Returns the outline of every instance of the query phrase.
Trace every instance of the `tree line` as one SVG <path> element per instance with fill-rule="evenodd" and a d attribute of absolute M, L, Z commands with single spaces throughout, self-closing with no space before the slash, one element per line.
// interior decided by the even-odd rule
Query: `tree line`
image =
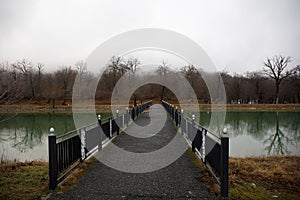
<path fill-rule="evenodd" d="M 40 101 L 45 100 L 55 108 L 55 100 L 62 100 L 63 106 L 71 102 L 73 85 L 76 77 L 77 76 L 86 82 L 98 81 L 97 74 L 88 71 L 85 62 L 81 61 L 77 62 L 72 66 L 63 65 L 53 72 L 46 72 L 44 64 L 40 63 L 35 64 L 30 61 L 23 59 L 12 63 L 4 62 L 0 63 L 0 104 L 13 104 L 22 101 Z M 288 70 L 288 64 L 293 60 L 289 57 L 278 55 L 271 58 L 266 59 L 260 71 L 250 72 L 242 74 L 231 74 L 224 70 L 219 73 L 223 81 L 225 87 L 227 98 L 227 103 L 235 103 L 239 104 L 250 103 L 300 103 L 300 65 Z M 137 58 L 126 59 L 114 56 L 110 60 L 99 82 L 95 97 L 97 101 L 110 99 L 112 91 L 120 78 L 126 74 L 130 77 L 141 76 L 155 76 L 155 74 L 139 74 L 141 63 Z M 188 81 L 195 92 L 200 103 L 211 103 L 211 98 L 204 80 L 202 76 L 206 73 L 193 65 L 182 66 L 176 73 L 184 76 Z M 176 98 L 172 92 L 164 86 L 153 84 L 148 84 L 138 89 L 132 96 L 132 99 L 167 99 L 171 100 Z M 156 74 L 165 76 L 170 73 L 174 73 L 168 63 L 164 61 L 155 70 Z"/>

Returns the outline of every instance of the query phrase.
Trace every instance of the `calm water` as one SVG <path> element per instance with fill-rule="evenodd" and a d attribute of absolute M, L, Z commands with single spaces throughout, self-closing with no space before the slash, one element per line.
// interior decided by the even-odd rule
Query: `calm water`
<path fill-rule="evenodd" d="M 240 157 L 249 156 L 276 155 L 300 155 L 300 149 L 299 145 L 300 141 L 300 112 L 230 112 L 226 114 L 225 127 L 228 129 L 228 133 L 230 137 L 230 156 Z M 209 126 L 210 117 L 211 113 L 200 113 L 200 123 L 206 127 Z M 221 127 L 216 127 L 212 129 L 217 131 Z"/>
<path fill-rule="evenodd" d="M 228 129 L 230 136 L 230 156 L 249 156 L 272 155 L 284 155 L 288 154 L 295 155 L 300 155 L 299 149 L 300 135 L 300 113 L 286 112 L 231 112 L 226 114 L 226 120 L 225 125 Z M 1 115 L 0 121 L 13 117 L 10 119 L 0 123 L 0 155 L 2 160 L 17 160 L 21 161 L 30 160 L 47 160 L 47 137 L 49 133 L 49 128 L 53 126 L 56 130 L 56 134 L 60 134 L 74 129 L 75 127 L 73 122 L 72 115 L 64 114 L 20 114 L 15 117 L 8 115 Z M 200 121 L 204 126 L 208 126 L 210 118 L 210 113 L 200 113 Z"/>

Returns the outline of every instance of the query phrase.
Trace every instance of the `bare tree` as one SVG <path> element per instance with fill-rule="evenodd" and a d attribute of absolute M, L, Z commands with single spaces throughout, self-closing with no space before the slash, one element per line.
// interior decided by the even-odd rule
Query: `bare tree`
<path fill-rule="evenodd" d="M 39 62 L 36 66 L 37 68 L 37 72 L 36 77 L 37 75 L 36 82 L 36 94 L 38 98 L 39 102 L 41 100 L 42 92 L 41 90 L 42 84 L 43 73 L 42 73 L 44 69 L 44 64 L 40 63 Z"/>
<path fill-rule="evenodd" d="M 75 68 L 77 71 L 77 75 L 79 76 L 80 80 L 81 81 L 83 77 L 87 72 L 87 64 L 82 60 L 75 63 Z"/>
<path fill-rule="evenodd" d="M 184 66 L 181 70 L 181 71 L 190 84 L 191 85 L 189 93 L 190 97 L 188 98 L 191 98 L 192 94 L 192 90 L 196 90 L 196 86 L 200 76 L 200 74 L 194 65 L 186 65 L 188 66 Z"/>
<path fill-rule="evenodd" d="M 169 65 L 168 65 L 166 61 L 163 60 L 161 64 L 159 65 L 157 71 L 156 69 L 156 73 L 160 75 L 161 76 L 165 77 L 170 71 Z M 163 100 L 164 98 L 164 94 L 166 90 L 166 87 L 164 86 L 160 86 L 162 87 L 161 92 L 161 94 L 160 99 Z"/>
<path fill-rule="evenodd" d="M 288 65 L 292 60 L 290 56 L 285 57 L 281 55 L 277 55 L 271 59 L 267 58 L 267 60 L 264 64 L 263 72 L 269 77 L 275 81 L 276 92 L 275 93 L 275 103 L 278 104 L 279 100 L 279 91 L 280 85 L 284 79 L 290 76 L 294 73 L 295 69 L 289 70 L 287 70 Z"/>
<path fill-rule="evenodd" d="M 119 77 L 118 78 L 118 73 L 123 70 L 119 70 L 121 69 L 121 65 L 125 64 L 124 63 L 124 61 L 121 57 L 117 57 L 113 56 L 111 59 L 109 64 L 108 67 L 109 72 L 112 73 L 112 84 L 113 88 L 115 86 L 117 82 Z"/>
<path fill-rule="evenodd" d="M 62 105 L 65 105 L 66 103 L 66 99 L 71 93 L 71 87 L 75 79 L 76 71 L 75 71 L 69 66 L 70 67 L 65 66 L 61 66 L 59 70 L 56 72 L 56 76 L 60 84 L 61 88 L 61 95 L 63 99 L 63 101 Z"/>
<path fill-rule="evenodd" d="M 141 63 L 137 58 L 131 58 L 129 59 L 128 59 L 126 63 L 127 63 L 127 66 L 129 70 L 130 74 L 135 75 L 136 72 Z"/>
<path fill-rule="evenodd" d="M 30 91 L 31 95 L 31 99 L 35 99 L 35 89 L 36 91 L 35 84 L 34 75 L 35 71 L 33 67 L 33 63 L 25 59 L 24 59 L 20 61 L 15 62 L 17 63 L 12 64 L 13 68 L 14 68 L 18 71 L 24 75 L 27 83 L 27 87 Z M 27 96 L 26 94 L 25 96 Z"/>
<path fill-rule="evenodd" d="M 131 85 L 129 85 L 131 88 L 132 79 L 135 78 L 136 72 L 141 63 L 137 58 L 131 58 L 127 60 L 126 65 L 126 70 L 130 71 L 129 72 L 129 84 Z M 139 90 L 138 90 L 133 93 L 134 106 L 138 105 L 137 104 L 137 97 L 139 93 Z"/>
<path fill-rule="evenodd" d="M 293 102 L 298 103 L 300 103 L 300 65 L 299 65 L 295 68 L 295 72 L 290 78 L 289 83 L 289 87 L 292 86 L 293 88 L 294 96 L 295 101 Z M 289 94 L 293 95 L 290 91 L 289 90 Z"/>

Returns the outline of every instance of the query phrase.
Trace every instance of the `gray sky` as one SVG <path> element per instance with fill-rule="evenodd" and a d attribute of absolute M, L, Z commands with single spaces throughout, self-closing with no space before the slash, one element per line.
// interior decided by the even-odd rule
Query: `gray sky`
<path fill-rule="evenodd" d="M 99 44 L 117 34 L 139 28 L 160 28 L 169 29 L 184 34 L 198 43 L 207 53 L 215 63 L 219 70 L 226 68 L 229 72 L 236 72 L 241 73 L 261 69 L 264 60 L 277 54 L 292 56 L 294 60 L 290 67 L 300 64 L 300 0 L 281 0 L 213 1 L 192 1 L 156 0 L 96 1 L 58 1 L 54 0 L 32 1 L 0 0 L 0 61 L 8 61 L 12 62 L 18 59 L 26 58 L 33 61 L 45 63 L 47 69 L 57 69 L 59 65 L 65 64 L 69 65 L 87 57 Z"/>

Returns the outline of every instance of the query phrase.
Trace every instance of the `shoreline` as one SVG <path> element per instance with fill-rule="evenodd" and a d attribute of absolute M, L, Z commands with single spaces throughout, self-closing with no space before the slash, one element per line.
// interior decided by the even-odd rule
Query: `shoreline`
<path fill-rule="evenodd" d="M 219 104 L 214 104 L 214 108 L 216 112 L 220 111 L 222 112 L 226 107 L 226 112 L 300 112 L 300 104 L 225 104 L 227 105 Z M 0 105 L 0 114 L 13 113 L 53 113 L 68 114 L 72 114 L 72 105 L 61 105 L 57 106 L 53 109 L 50 104 L 45 104 L 41 105 L 29 103 L 20 103 L 22 104 L 4 105 Z M 104 113 L 105 112 L 111 112 L 111 106 L 108 104 L 101 104 L 103 105 L 96 104 L 95 107 L 93 106 L 90 107 L 91 111 L 95 108 L 96 112 Z M 198 109 L 202 112 L 211 112 L 211 104 L 195 104 L 191 106 L 191 110 L 196 110 L 198 105 Z M 126 107 L 126 105 L 120 105 L 119 108 Z M 115 105 L 113 109 L 117 109 L 119 107 Z M 178 104 L 174 104 L 175 106 L 179 106 Z"/>

